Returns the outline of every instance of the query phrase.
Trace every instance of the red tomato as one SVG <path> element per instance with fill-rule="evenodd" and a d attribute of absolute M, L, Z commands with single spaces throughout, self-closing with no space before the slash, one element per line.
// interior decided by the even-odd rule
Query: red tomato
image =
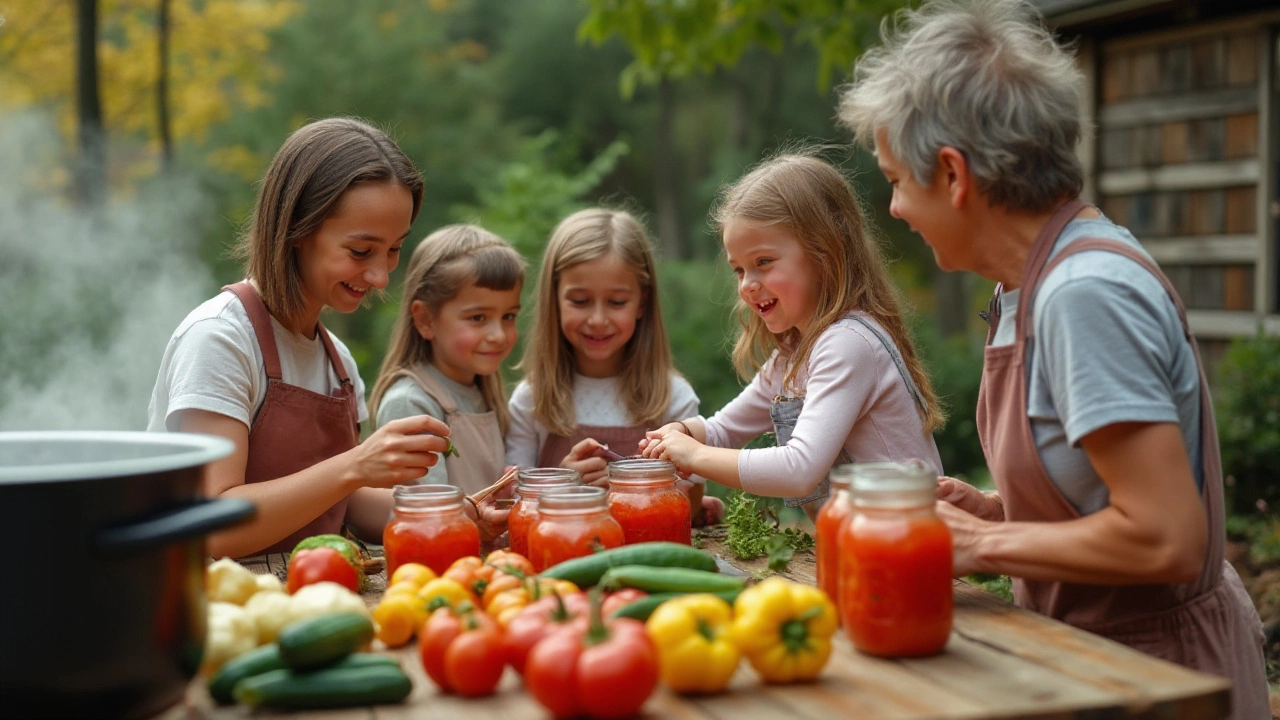
<path fill-rule="evenodd" d="M 359 578 L 355 569 L 339 551 L 329 547 L 317 547 L 298 551 L 292 557 L 288 565 L 286 589 L 290 595 L 307 585 L 324 581 L 336 582 L 355 593 L 359 593 Z"/>
<path fill-rule="evenodd" d="M 639 589 L 631 588 L 624 588 L 617 591 L 607 594 L 602 602 L 601 611 L 603 617 L 607 618 L 612 616 L 613 612 L 637 600 L 647 597 L 648 593 Z"/>
<path fill-rule="evenodd" d="M 536 644 L 559 626 L 587 614 L 589 602 L 584 592 L 565 596 L 558 601 L 556 596 L 544 597 L 531 603 L 519 612 L 507 625 L 504 640 L 504 649 L 506 660 L 518 672 L 523 673 L 529 653 Z"/>
<path fill-rule="evenodd" d="M 624 619 L 601 622 L 598 606 L 591 611 L 592 619 L 580 618 L 552 633 L 536 644 L 529 654 L 525 668 L 525 684 L 530 693 L 557 718 L 580 716 L 605 719 L 629 717 L 637 713 L 655 689 L 659 678 L 658 653 L 643 624 L 636 620 Z"/>
<path fill-rule="evenodd" d="M 492 694 L 500 682 L 505 666 L 502 632 L 488 615 L 477 611 L 458 613 L 446 606 L 433 611 L 419 633 L 420 654 L 426 673 L 442 691 L 455 693 L 468 697 L 476 697 Z"/>

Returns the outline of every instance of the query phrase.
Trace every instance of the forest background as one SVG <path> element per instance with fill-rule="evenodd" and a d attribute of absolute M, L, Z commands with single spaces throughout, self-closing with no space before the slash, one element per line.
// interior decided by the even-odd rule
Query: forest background
<path fill-rule="evenodd" d="M 644 217 L 659 250 L 661 300 L 676 363 L 699 393 L 702 414 L 710 415 L 742 389 L 728 359 L 734 333 L 734 280 L 706 217 L 720 188 L 778 149 L 817 144 L 848 173 L 878 228 L 897 284 L 912 311 L 909 322 L 951 419 L 936 436 L 947 473 L 988 483 L 973 420 L 985 327 L 978 316 L 991 286 L 969 275 L 940 272 L 922 241 L 887 213 L 889 189 L 872 160 L 835 121 L 836 94 L 860 52 L 878 39 L 880 21 L 903 0 L 361 0 L 0 0 L 0 309 L 0 429 L 68 428 L 137 429 L 145 426 L 147 404 L 165 342 L 186 313 L 242 273 L 227 251 L 251 213 L 257 182 L 284 137 L 308 120 L 335 115 L 357 115 L 391 132 L 426 178 L 426 196 L 407 249 L 442 224 L 474 221 L 511 240 L 531 262 L 529 292 L 549 232 L 567 213 L 595 204 L 625 207 Z M 1274 338 L 1241 342 L 1224 360 L 1218 413 L 1228 471 L 1233 473 L 1235 531 L 1280 556 L 1280 527 L 1267 505 L 1280 493 L 1273 470 L 1280 465 L 1280 351 Z M 398 271 L 385 299 L 351 315 L 326 314 L 324 321 L 352 348 L 367 386 L 373 383 L 396 311 L 403 271 Z"/>

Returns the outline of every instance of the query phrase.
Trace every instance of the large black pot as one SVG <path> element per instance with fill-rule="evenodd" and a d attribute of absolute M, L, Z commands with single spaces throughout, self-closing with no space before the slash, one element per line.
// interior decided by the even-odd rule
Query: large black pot
<path fill-rule="evenodd" d="M 251 518 L 254 506 L 243 500 L 201 498 L 199 484 L 205 464 L 230 454 L 234 446 L 224 439 L 203 435 L 130 432 L 0 432 L 0 535 L 6 580 L 0 593 L 0 717 L 140 717 L 154 714 L 179 700 L 198 667 L 203 650 L 206 613 L 204 578 L 206 534 Z"/>

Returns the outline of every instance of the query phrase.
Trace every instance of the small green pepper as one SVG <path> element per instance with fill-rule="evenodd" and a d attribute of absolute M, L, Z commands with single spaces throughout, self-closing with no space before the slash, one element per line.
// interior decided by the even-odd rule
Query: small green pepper
<path fill-rule="evenodd" d="M 459 452 L 452 442 L 451 438 L 445 438 L 447 443 L 447 448 L 443 454 L 445 457 L 452 456 L 457 457 L 461 457 Z"/>

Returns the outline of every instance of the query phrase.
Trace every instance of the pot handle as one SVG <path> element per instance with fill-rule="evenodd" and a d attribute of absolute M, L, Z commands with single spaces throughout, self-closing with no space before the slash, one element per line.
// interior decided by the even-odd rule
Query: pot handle
<path fill-rule="evenodd" d="M 211 532 L 235 525 L 252 518 L 256 511 L 255 505 L 246 499 L 224 498 L 217 499 L 201 498 L 190 504 L 167 510 L 142 520 L 101 530 L 95 536 L 94 543 L 97 553 L 103 556 L 118 556 L 205 536 Z"/>

